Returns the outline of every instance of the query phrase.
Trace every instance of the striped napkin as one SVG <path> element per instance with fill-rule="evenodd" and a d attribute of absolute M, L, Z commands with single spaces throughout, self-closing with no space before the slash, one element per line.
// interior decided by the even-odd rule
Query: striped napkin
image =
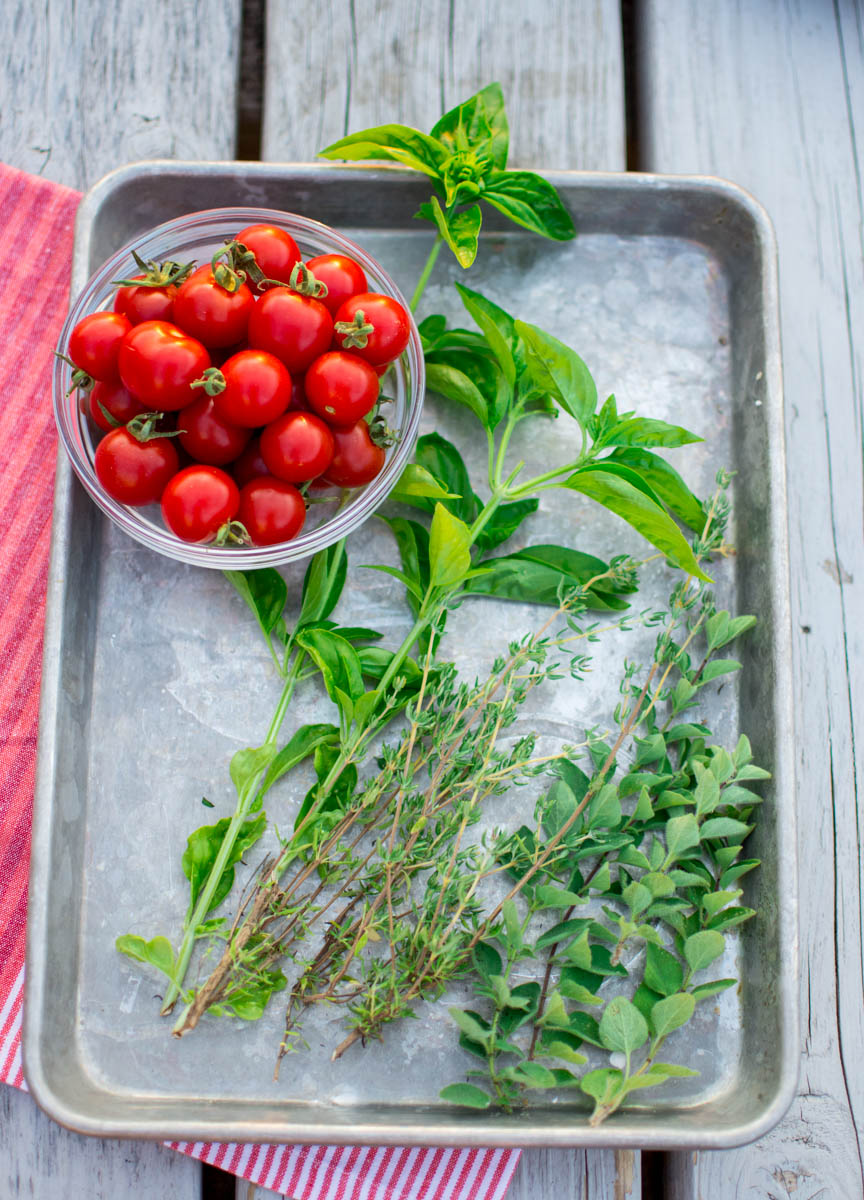
<path fill-rule="evenodd" d="M 4 261 L 3 316 L 0 326 L 0 571 L 0 863 L 0 1081 L 26 1089 L 21 1060 L 21 1022 L 29 849 L 37 729 L 42 637 L 56 443 L 50 400 L 51 355 L 65 315 L 75 214 L 80 194 L 0 164 L 0 229 L 14 236 L 15 256 Z M 175 1142 L 172 1148 L 298 1200 L 500 1200 L 520 1158 L 517 1150 L 245 1145 Z"/>

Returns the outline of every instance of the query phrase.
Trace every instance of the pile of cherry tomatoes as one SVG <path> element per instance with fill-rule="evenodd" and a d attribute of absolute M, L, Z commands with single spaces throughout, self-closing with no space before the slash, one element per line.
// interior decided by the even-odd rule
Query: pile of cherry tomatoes
<path fill-rule="evenodd" d="M 389 431 L 377 414 L 380 377 L 407 347 L 411 322 L 403 307 L 390 296 L 370 292 L 362 266 L 343 254 L 324 254 L 304 263 L 294 239 L 278 226 L 254 225 L 242 230 L 207 265 L 138 262 L 143 274 L 118 282 L 112 310 L 88 314 L 72 330 L 67 350 L 75 387 L 87 391 L 87 414 L 104 434 L 95 451 L 95 473 L 106 494 L 125 505 L 142 506 L 159 502 L 166 527 L 184 541 L 271 545 L 293 539 L 305 524 L 307 488 L 361 486 L 382 470 Z"/>

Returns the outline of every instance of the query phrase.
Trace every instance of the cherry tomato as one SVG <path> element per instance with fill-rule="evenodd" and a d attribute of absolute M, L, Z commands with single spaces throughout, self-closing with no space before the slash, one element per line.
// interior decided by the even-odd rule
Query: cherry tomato
<path fill-rule="evenodd" d="M 363 293 L 352 297 L 341 305 L 335 317 L 336 326 L 335 339 L 337 347 L 351 352 L 375 366 L 393 361 L 404 351 L 410 337 L 410 321 L 404 308 L 394 299 L 383 294 Z M 358 326 L 357 335 L 338 326 Z M 369 325 L 373 328 L 367 332 L 361 332 L 361 327 Z"/>
<path fill-rule="evenodd" d="M 177 411 L 196 399 L 195 392 L 189 387 L 210 365 L 210 357 L 205 347 L 198 341 L 171 324 L 157 321 L 148 321 L 132 327 L 121 343 L 118 359 L 119 372 L 124 385 L 152 411 Z"/>
<path fill-rule="evenodd" d="M 194 464 L 175 474 L 164 490 L 161 503 L 163 518 L 169 529 L 182 540 L 195 543 L 207 542 L 214 539 L 222 527 L 235 518 L 239 504 L 239 492 L 234 480 L 216 466 Z"/>
<path fill-rule="evenodd" d="M 99 444 L 94 457 L 95 472 L 102 487 L 113 499 L 130 506 L 142 506 L 158 501 L 169 481 L 177 472 L 179 464 L 178 455 L 171 438 L 158 437 L 142 442 L 124 427 L 112 429 Z"/>
<path fill-rule="evenodd" d="M 290 411 L 264 428 L 260 441 L 261 454 L 271 474 L 290 483 L 304 482 L 321 474 L 329 467 L 334 451 L 334 435 L 325 423 L 312 413 Z"/>
<path fill-rule="evenodd" d="M 250 431 L 226 422 L 216 408 L 215 398 L 204 394 L 180 411 L 177 418 L 180 443 L 194 460 L 210 465 L 220 466 L 232 461 L 241 454 L 250 437 Z"/>
<path fill-rule="evenodd" d="M 98 381 L 88 394 L 88 409 L 90 417 L 99 428 L 108 433 L 119 425 L 124 425 L 134 417 L 147 411 L 146 407 L 125 388 L 121 382 L 112 382 Z M 104 415 L 103 409 L 107 412 L 113 421 Z"/>
<path fill-rule="evenodd" d="M 235 240 L 246 246 L 255 256 L 257 265 L 267 278 L 285 283 L 289 282 L 293 268 L 301 259 L 301 254 L 294 239 L 285 231 L 280 228 L 263 224 L 248 226 L 237 234 Z"/>
<path fill-rule="evenodd" d="M 173 321 L 181 329 L 195 337 L 209 348 L 232 346 L 242 340 L 246 335 L 250 314 L 254 306 L 254 298 L 248 286 L 242 282 L 235 292 L 229 292 L 217 282 L 209 265 L 205 265 L 195 270 L 179 288 L 173 302 Z"/>
<path fill-rule="evenodd" d="M 330 348 L 333 335 L 333 320 L 326 308 L 317 300 L 281 287 L 268 290 L 255 305 L 249 321 L 248 338 L 250 346 L 269 351 L 282 361 L 292 375 L 301 373 L 321 354 Z"/>
<path fill-rule="evenodd" d="M 292 484 L 269 475 L 250 481 L 241 490 L 237 517 L 246 529 L 254 545 L 271 545 L 291 540 L 299 533 L 303 526 L 306 512 L 305 503 L 300 493 Z"/>
<path fill-rule="evenodd" d="M 342 303 L 358 293 L 366 293 L 368 289 L 366 276 L 359 264 L 347 256 L 336 254 L 326 254 L 309 259 L 306 265 L 316 279 L 326 285 L 329 293 L 320 300 L 334 316 Z"/>
<path fill-rule="evenodd" d="M 122 340 L 132 327 L 127 317 L 117 312 L 101 311 L 84 317 L 73 329 L 69 341 L 69 356 L 76 366 L 96 380 L 105 381 L 115 380 L 118 376 L 118 353 Z"/>
<path fill-rule="evenodd" d="M 231 464 L 231 472 L 238 485 L 241 489 L 254 479 L 270 475 L 269 470 L 261 455 L 259 437 L 253 437 L 239 457 Z"/>
<path fill-rule="evenodd" d="M 324 475 L 325 482 L 342 487 L 356 487 L 369 482 L 379 474 L 385 463 L 385 451 L 371 440 L 368 426 L 364 420 L 360 420 L 348 428 L 332 430 L 336 449 L 333 458 Z"/>
<path fill-rule="evenodd" d="M 264 426 L 284 413 L 291 403 L 292 381 L 289 372 L 280 360 L 267 351 L 248 349 L 235 355 L 224 363 L 221 369 L 226 388 L 214 396 L 215 409 L 224 421 L 247 428 Z"/>
<path fill-rule="evenodd" d="M 360 357 L 340 351 L 334 351 L 321 355 L 308 369 L 304 378 L 304 388 L 310 409 L 331 425 L 349 426 L 367 414 L 373 407 L 379 395 L 378 378 L 373 368 Z"/>
<path fill-rule="evenodd" d="M 173 284 L 165 287 L 138 286 L 130 285 L 118 288 L 113 305 L 115 311 L 126 316 L 133 325 L 149 320 L 173 321 L 173 302 L 178 290 Z M 132 277 L 146 279 L 146 274 Z"/>

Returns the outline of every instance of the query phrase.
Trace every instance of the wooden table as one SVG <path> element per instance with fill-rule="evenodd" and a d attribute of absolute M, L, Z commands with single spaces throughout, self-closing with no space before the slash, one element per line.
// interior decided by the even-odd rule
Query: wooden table
<path fill-rule="evenodd" d="M 0 160 L 82 189 L 122 162 L 153 157 L 311 160 L 318 148 L 350 130 L 394 119 L 428 129 L 439 112 L 495 78 L 504 86 L 512 130 L 512 163 L 540 168 L 627 169 L 722 175 L 752 190 L 774 217 L 780 244 L 786 391 L 801 861 L 802 1063 L 799 1095 L 781 1126 L 753 1146 L 726 1152 L 657 1155 L 533 1151 L 525 1154 L 509 1195 L 515 1200 L 589 1197 L 593 1200 L 728 1200 L 732 1197 L 858 1197 L 864 1192 L 861 1143 L 864 1124 L 864 1009 L 862 1005 L 862 714 L 864 710 L 864 540 L 862 534 L 864 283 L 862 276 L 862 185 L 856 127 L 864 121 L 864 8 L 861 0 L 715 0 L 630 0 L 553 0 L 526 6 L 511 0 L 355 0 L 349 5 L 313 5 L 269 0 L 265 24 L 262 0 L 114 0 L 113 4 L 7 1 L 0 97 Z M 181 1200 L 235 1196 L 231 1177 L 201 1170 L 196 1162 L 149 1143 L 84 1140 L 53 1125 L 24 1094 L 0 1087 L 0 1197 Z M 260 1200 L 271 1194 L 238 1181 L 236 1197 Z"/>

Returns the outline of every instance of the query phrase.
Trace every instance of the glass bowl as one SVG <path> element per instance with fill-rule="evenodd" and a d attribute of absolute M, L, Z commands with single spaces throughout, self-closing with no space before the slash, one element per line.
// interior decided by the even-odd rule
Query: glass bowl
<path fill-rule="evenodd" d="M 302 533 L 289 542 L 263 547 L 199 545 L 181 541 L 164 526 L 158 504 L 136 509 L 117 502 L 104 492 L 94 472 L 94 453 L 101 435 L 85 414 L 86 398 L 76 391 L 66 394 L 71 384 L 71 367 L 59 358 L 55 359 L 53 379 L 53 405 L 61 442 L 82 485 L 104 513 L 132 538 L 162 554 L 188 564 L 217 569 L 254 569 L 304 559 L 351 533 L 372 515 L 394 487 L 410 457 L 418 431 L 424 392 L 424 362 L 419 334 L 412 318 L 408 348 L 386 374 L 381 391 L 394 401 L 383 410 L 388 424 L 399 435 L 395 444 L 387 450 L 384 468 L 372 482 L 349 493 L 345 504 L 314 503 L 309 508 Z M 410 313 L 406 300 L 384 269 L 356 244 L 322 223 L 294 214 L 266 209 L 240 207 L 206 210 L 168 221 L 123 246 L 93 275 L 72 306 L 61 335 L 58 349 L 65 354 L 72 329 L 86 314 L 113 306 L 113 280 L 130 277 L 139 271 L 131 254 L 134 250 L 143 260 L 207 261 L 228 240 L 249 224 L 267 223 L 285 229 L 295 240 L 304 259 L 330 252 L 346 254 L 362 265 L 370 290 L 393 297 Z"/>

